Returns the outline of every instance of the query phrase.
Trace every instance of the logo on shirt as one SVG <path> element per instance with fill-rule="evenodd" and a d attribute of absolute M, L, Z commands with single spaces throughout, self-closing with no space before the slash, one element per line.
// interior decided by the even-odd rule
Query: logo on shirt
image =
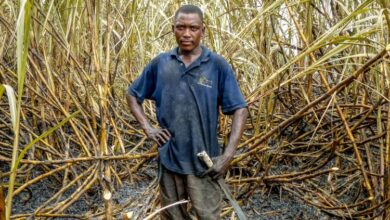
<path fill-rule="evenodd" d="M 201 74 L 198 80 L 197 84 L 210 88 L 212 88 L 212 81 L 207 79 L 203 74 Z"/>

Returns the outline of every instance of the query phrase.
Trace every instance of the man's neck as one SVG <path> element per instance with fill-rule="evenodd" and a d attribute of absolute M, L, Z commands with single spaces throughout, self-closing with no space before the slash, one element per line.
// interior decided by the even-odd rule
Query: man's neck
<path fill-rule="evenodd" d="M 188 66 L 200 56 L 202 52 L 202 50 L 201 46 L 198 46 L 198 47 L 191 51 L 181 51 L 179 47 L 179 55 L 182 60 L 186 66 Z"/>

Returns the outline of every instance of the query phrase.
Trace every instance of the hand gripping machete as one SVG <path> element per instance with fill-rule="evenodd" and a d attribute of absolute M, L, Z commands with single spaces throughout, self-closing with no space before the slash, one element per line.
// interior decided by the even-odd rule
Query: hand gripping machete
<path fill-rule="evenodd" d="M 218 184 L 228 199 L 230 203 L 235 211 L 237 215 L 240 220 L 247 220 L 247 219 L 243 211 L 236 201 L 233 196 L 229 190 L 227 185 L 225 184 L 224 180 L 219 178 L 217 181 Z M 213 162 L 205 151 L 203 151 L 197 154 L 197 155 L 209 168 L 213 166 Z"/>

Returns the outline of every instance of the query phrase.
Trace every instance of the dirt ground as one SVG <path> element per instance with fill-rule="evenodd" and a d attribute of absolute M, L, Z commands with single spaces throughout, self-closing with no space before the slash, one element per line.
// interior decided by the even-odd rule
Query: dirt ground
<path fill-rule="evenodd" d="M 256 192 L 250 199 L 246 200 L 243 208 L 250 219 L 267 219 L 271 220 L 298 219 L 318 219 L 325 220 L 338 218 L 330 216 L 316 208 L 308 205 L 298 198 L 292 196 L 289 192 L 281 190 L 277 185 L 270 188 L 271 189 Z M 141 172 L 139 176 L 138 180 L 123 182 L 122 187 L 118 188 L 113 197 L 115 207 L 125 207 L 121 213 L 132 211 L 137 219 L 142 219 L 147 211 L 147 208 L 156 197 L 155 182 L 155 171 L 150 169 Z M 13 214 L 22 214 L 31 213 L 59 190 L 53 186 L 59 186 L 49 178 L 45 180 L 33 185 L 27 190 L 14 198 L 13 210 Z M 85 216 L 88 213 L 94 213 L 97 211 L 102 210 L 103 206 L 99 189 L 95 187 L 87 193 L 79 200 L 66 210 L 66 214 L 79 215 Z M 70 190 L 63 195 L 62 199 L 66 198 L 73 192 Z M 229 213 L 224 219 L 232 219 Z M 60 218 L 63 219 L 75 219 L 73 218 Z M 120 218 L 120 213 L 116 218 Z"/>

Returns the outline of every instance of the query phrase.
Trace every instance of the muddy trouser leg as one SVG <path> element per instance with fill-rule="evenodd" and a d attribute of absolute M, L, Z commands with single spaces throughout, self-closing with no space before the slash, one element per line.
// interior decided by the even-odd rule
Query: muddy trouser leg
<path fill-rule="evenodd" d="M 222 196 L 222 192 L 219 186 L 216 181 L 212 180 L 211 177 L 207 176 L 202 178 L 188 174 L 187 179 L 187 191 L 197 215 L 199 220 L 216 220 L 220 219 L 221 208 Z"/>
<path fill-rule="evenodd" d="M 161 208 L 184 199 L 187 199 L 188 197 L 185 186 L 185 175 L 177 174 L 167 170 L 160 164 L 161 168 L 160 187 L 160 194 Z M 160 220 L 185 220 L 190 219 L 187 212 L 187 207 L 186 203 L 181 205 L 176 205 L 170 208 L 163 210 L 160 214 Z"/>

